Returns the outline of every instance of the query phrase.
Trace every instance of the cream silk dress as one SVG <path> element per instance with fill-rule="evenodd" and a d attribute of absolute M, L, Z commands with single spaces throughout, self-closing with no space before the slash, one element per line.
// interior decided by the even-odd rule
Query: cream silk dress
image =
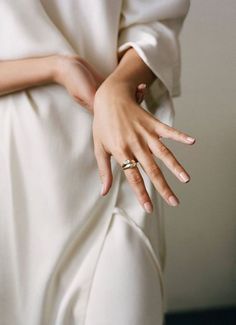
<path fill-rule="evenodd" d="M 159 325 L 163 323 L 165 292 L 163 285 L 163 276 L 165 252 L 165 241 L 160 198 L 146 174 L 140 169 L 154 204 L 154 212 L 150 215 L 145 213 L 130 188 L 119 165 L 112 159 L 114 180 L 109 194 L 104 197 L 100 196 L 101 185 L 93 149 L 92 128 L 92 115 L 72 99 L 61 85 L 52 84 L 32 88 L 0 97 L 0 325 Z M 117 54 L 133 46 L 144 61 L 158 77 L 149 90 L 146 100 L 142 105 L 163 122 L 172 125 L 174 120 L 173 97 L 180 95 L 180 57 L 179 34 L 189 8 L 188 0 L 32 0 L 0 0 L 0 60 L 45 56 L 56 53 L 81 55 L 106 78 L 117 66 Z"/>

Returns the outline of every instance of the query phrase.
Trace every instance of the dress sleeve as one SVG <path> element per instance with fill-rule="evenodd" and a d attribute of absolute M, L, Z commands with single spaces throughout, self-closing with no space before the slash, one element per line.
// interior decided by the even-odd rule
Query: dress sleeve
<path fill-rule="evenodd" d="M 181 95 L 180 73 L 181 59 L 180 52 L 179 35 L 190 6 L 190 0 L 150 0 L 146 1 L 138 0 L 124 0 L 121 12 L 118 40 L 118 56 L 121 57 L 129 47 L 133 47 L 142 59 L 157 77 L 150 87 L 147 94 L 146 101 L 147 107 L 154 115 L 160 103 L 160 98 L 164 96 L 176 97 Z"/>

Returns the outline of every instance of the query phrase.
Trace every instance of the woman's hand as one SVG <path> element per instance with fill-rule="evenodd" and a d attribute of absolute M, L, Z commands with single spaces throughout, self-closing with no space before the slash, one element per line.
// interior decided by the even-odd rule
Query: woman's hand
<path fill-rule="evenodd" d="M 93 113 L 93 106 L 94 96 L 98 88 L 104 80 L 104 79 L 88 62 L 78 56 L 66 55 L 52 55 L 45 57 L 39 57 L 14 60 L 0 61 L 0 96 L 7 95 L 16 91 L 23 90 L 34 86 L 38 86 L 53 83 L 57 83 L 65 87 L 70 95 L 78 102 L 92 113 Z M 137 100 L 142 101 L 144 94 L 144 88 L 142 84 L 137 86 Z"/>
<path fill-rule="evenodd" d="M 38 86 L 53 83 L 58 83 L 65 87 L 71 96 L 85 107 L 92 112 L 94 96 L 97 89 L 103 81 L 103 78 L 96 72 L 94 68 L 81 58 L 77 56 L 56 54 L 54 55 L 43 57 L 28 58 L 15 60 L 0 61 L 0 96 L 7 95 L 16 91 L 23 90 L 34 86 Z"/>
<path fill-rule="evenodd" d="M 65 87 L 70 95 L 79 103 L 89 111 L 93 114 L 94 97 L 97 90 L 104 80 L 104 78 L 86 61 L 78 56 L 59 56 L 58 58 L 57 67 L 55 77 L 55 81 Z M 136 99 L 138 103 L 141 103 L 144 97 L 145 90 L 146 86 L 145 84 L 139 84 L 136 90 Z"/>
<path fill-rule="evenodd" d="M 97 160 L 100 176 L 103 183 L 102 195 L 107 194 L 112 184 L 112 172 L 111 168 L 110 157 L 113 156 L 120 165 L 127 159 L 137 159 L 151 180 L 156 189 L 168 204 L 174 206 L 178 205 L 179 201 L 171 189 L 154 159 L 155 156 L 162 160 L 165 164 L 181 182 L 187 183 L 190 178 L 186 171 L 177 160 L 169 149 L 161 142 L 160 138 L 169 138 L 187 144 L 192 144 L 196 141 L 186 134 L 164 124 L 137 104 L 134 87 L 129 83 L 120 80 L 115 78 L 108 78 L 99 88 L 95 95 L 94 106 L 93 134 L 95 155 Z M 141 205 L 148 213 L 152 212 L 153 206 L 142 177 L 138 168 L 123 170 L 128 181 L 135 193 Z"/>
<path fill-rule="evenodd" d="M 83 59 L 78 56 L 65 55 L 58 57 L 57 67 L 55 77 L 55 81 L 65 87 L 70 95 L 79 103 L 93 114 L 93 106 L 94 96 L 99 86 L 100 86 L 104 79 L 91 65 Z"/>

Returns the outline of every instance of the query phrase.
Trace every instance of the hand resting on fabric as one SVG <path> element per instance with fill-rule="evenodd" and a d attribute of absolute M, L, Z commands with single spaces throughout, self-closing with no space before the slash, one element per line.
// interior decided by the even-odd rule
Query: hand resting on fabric
<path fill-rule="evenodd" d="M 78 56 L 60 56 L 58 59 L 58 66 L 56 76 L 55 78 L 56 82 L 64 86 L 67 90 L 70 95 L 82 106 L 92 113 L 93 113 L 94 99 L 96 91 L 105 79 L 85 60 Z M 136 99 L 140 104 L 144 98 L 145 84 L 141 83 L 141 84 L 137 86 L 136 95 Z"/>
<path fill-rule="evenodd" d="M 164 163 L 181 182 L 186 183 L 190 180 L 190 176 L 168 148 L 162 143 L 160 138 L 167 138 L 187 144 L 193 144 L 195 139 L 184 133 L 159 121 L 156 117 L 149 112 L 143 109 L 135 100 L 135 90 L 142 81 L 149 86 L 155 78 L 152 72 L 136 53 L 134 49 L 129 49 L 124 55 L 115 71 L 102 83 L 95 94 L 94 107 L 93 133 L 95 153 L 103 186 L 101 194 L 103 195 L 107 194 L 112 184 L 112 172 L 110 159 L 112 155 L 120 165 L 127 159 L 134 159 L 138 160 L 144 170 L 150 178 L 154 186 L 169 206 L 177 206 L 180 202 L 168 184 L 161 170 L 155 161 L 154 156 L 162 160 Z M 142 177 L 138 168 L 123 170 L 128 180 L 142 207 L 150 214 L 153 210 L 153 205 L 147 191 Z"/>
<path fill-rule="evenodd" d="M 168 148 L 160 140 L 161 136 L 191 145 L 196 141 L 186 134 L 164 124 L 139 105 L 145 96 L 145 86 L 149 86 L 155 78 L 152 72 L 145 64 L 136 53 L 134 49 L 129 49 L 122 57 L 116 69 L 104 80 L 87 61 L 77 56 L 61 55 L 53 55 L 46 57 L 39 57 L 14 60 L 0 61 L 0 97 L 13 92 L 50 83 L 56 83 L 62 85 L 75 100 L 91 113 L 94 114 L 93 125 L 93 133 L 95 153 L 98 165 L 99 172 L 103 185 L 101 194 L 106 196 L 112 184 L 110 157 L 113 156 L 120 165 L 127 159 L 137 159 L 150 178 L 156 189 L 168 204 L 174 206 L 178 205 L 179 201 L 167 183 L 160 169 L 154 160 L 154 155 L 162 160 L 169 169 L 183 182 L 188 182 L 190 177 Z M 124 170 L 126 177 L 143 208 L 150 213 L 153 208 L 150 198 L 138 168 Z"/>
<path fill-rule="evenodd" d="M 64 55 L 56 54 L 51 56 L 26 58 L 14 60 L 0 60 L 0 96 L 2 96 L 22 90 L 52 83 L 57 83 L 64 87 L 73 98 L 85 108 L 93 114 L 93 102 L 96 91 L 104 80 L 104 79 L 88 62 L 79 56 L 71 55 Z M 142 102 L 144 95 L 144 88 L 142 84 L 137 87 L 137 101 Z"/>

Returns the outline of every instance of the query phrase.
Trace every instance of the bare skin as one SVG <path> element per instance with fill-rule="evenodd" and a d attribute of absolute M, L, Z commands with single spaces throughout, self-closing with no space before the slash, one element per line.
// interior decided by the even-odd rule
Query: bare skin
<path fill-rule="evenodd" d="M 93 131 L 95 152 L 100 174 L 103 183 L 102 196 L 109 192 L 112 182 L 112 174 L 111 169 L 110 158 L 112 155 L 121 166 L 125 159 L 137 159 L 151 180 L 156 189 L 167 203 L 172 206 L 178 206 L 179 200 L 171 189 L 154 159 L 155 156 L 162 160 L 165 164 L 181 182 L 187 183 L 190 179 L 190 176 L 168 148 L 160 141 L 160 138 L 169 138 L 187 144 L 193 144 L 195 139 L 186 134 L 164 124 L 136 103 L 135 98 L 135 89 L 140 82 L 143 82 L 149 86 L 155 78 L 152 72 L 136 53 L 134 49 L 130 49 L 124 55 L 115 71 L 104 81 L 95 94 L 94 107 Z M 142 207 L 149 213 L 153 211 L 153 206 L 142 177 L 138 168 L 132 168 L 124 171 L 128 181 L 137 197 Z"/>
<path fill-rule="evenodd" d="M 86 61 L 78 56 L 62 55 L 53 55 L 46 57 L 29 58 L 17 60 L 0 61 L 0 96 L 8 94 L 17 91 L 36 86 L 52 83 L 56 83 L 61 85 L 66 88 L 69 94 L 78 102 L 89 111 L 93 114 L 93 102 L 95 94 L 98 88 L 105 79 Z M 144 85 L 142 84 L 137 87 L 137 100 L 141 102 L 144 95 Z"/>
<path fill-rule="evenodd" d="M 54 83 L 62 85 L 74 99 L 94 115 L 93 128 L 94 147 L 100 175 L 103 184 L 102 195 L 107 195 L 112 184 L 112 177 L 110 161 L 112 155 L 120 165 L 126 159 L 136 158 L 140 163 L 150 178 L 157 190 L 168 204 L 173 206 L 177 205 L 179 201 L 167 183 L 160 169 L 154 160 L 154 156 L 160 158 L 181 181 L 186 183 L 190 177 L 171 152 L 161 143 L 160 138 L 165 137 L 188 144 L 193 144 L 195 139 L 189 140 L 189 136 L 162 123 L 139 105 L 143 100 L 145 93 L 145 85 L 149 86 L 156 77 L 139 57 L 133 49 L 129 49 L 123 56 L 118 66 L 110 76 L 105 80 L 83 59 L 77 56 L 54 55 L 46 57 L 4 61 L 0 61 L 0 96 L 6 95 L 13 92 L 36 86 Z M 149 214 L 152 210 L 153 206 L 138 168 L 124 170 L 126 176 L 140 203 Z M 185 173 L 185 181 L 181 178 L 180 173 Z"/>

